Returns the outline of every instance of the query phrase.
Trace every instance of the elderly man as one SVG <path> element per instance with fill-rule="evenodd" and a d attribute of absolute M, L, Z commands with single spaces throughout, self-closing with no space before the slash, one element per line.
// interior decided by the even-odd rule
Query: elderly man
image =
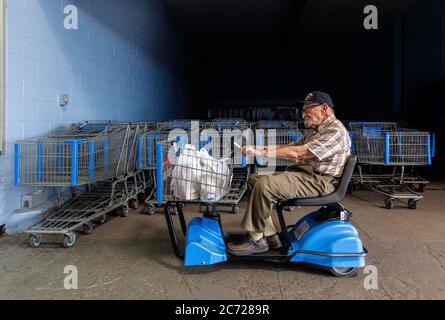
<path fill-rule="evenodd" d="M 332 193 L 335 189 L 335 184 L 342 173 L 350 153 L 351 141 L 347 130 L 334 114 L 332 100 L 328 94 L 317 91 L 309 94 L 303 102 L 302 114 L 306 128 L 312 129 L 301 139 L 289 145 L 281 145 L 262 147 L 247 146 L 243 151 L 245 154 L 252 153 L 257 157 L 274 157 L 278 159 L 294 159 L 297 164 L 288 171 L 265 176 L 253 175 L 249 182 L 250 194 L 246 211 L 243 219 L 242 226 L 247 233 L 240 242 L 229 243 L 227 247 L 230 254 L 238 256 L 245 256 L 257 253 L 262 253 L 271 249 L 280 249 L 282 245 L 272 220 L 273 207 L 278 201 L 299 198 L 312 198 Z"/>

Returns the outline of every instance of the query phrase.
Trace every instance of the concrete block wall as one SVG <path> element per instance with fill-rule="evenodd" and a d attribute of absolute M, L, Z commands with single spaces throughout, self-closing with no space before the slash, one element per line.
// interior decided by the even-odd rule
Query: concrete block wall
<path fill-rule="evenodd" d="M 185 70 L 187 53 L 179 29 L 175 27 L 162 0 L 134 0 L 128 1 L 112 0 L 7 0 L 6 16 L 6 151 L 0 157 L 0 225 L 5 224 L 11 211 L 18 207 L 21 195 L 35 189 L 18 188 L 13 185 L 13 146 L 17 140 L 45 134 L 54 129 L 76 121 L 91 120 L 120 120 L 124 121 L 161 120 L 183 116 L 188 108 Z M 78 10 L 78 30 L 67 30 L 64 26 L 65 15 L 64 8 L 68 5 L 74 5 Z M 69 94 L 70 104 L 66 107 L 59 107 L 58 98 L 59 94 Z"/>

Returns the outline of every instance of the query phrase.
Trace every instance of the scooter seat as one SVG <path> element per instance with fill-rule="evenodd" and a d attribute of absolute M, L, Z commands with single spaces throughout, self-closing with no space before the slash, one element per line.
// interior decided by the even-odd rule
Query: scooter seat
<path fill-rule="evenodd" d="M 337 185 L 336 190 L 332 193 L 328 195 L 323 196 L 314 198 L 300 198 L 288 200 L 280 202 L 280 205 L 282 208 L 290 206 L 322 206 L 339 203 L 345 196 L 347 189 L 349 183 L 353 173 L 357 160 L 357 156 L 354 155 L 349 157 L 342 174 Z"/>

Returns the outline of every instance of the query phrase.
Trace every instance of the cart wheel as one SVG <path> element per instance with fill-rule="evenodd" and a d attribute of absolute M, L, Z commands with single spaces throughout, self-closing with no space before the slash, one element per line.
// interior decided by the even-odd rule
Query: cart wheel
<path fill-rule="evenodd" d="M 233 213 L 237 214 L 239 211 L 239 206 L 237 205 L 233 205 L 232 210 Z"/>
<path fill-rule="evenodd" d="M 29 243 L 31 247 L 36 248 L 41 245 L 41 235 L 39 234 L 31 234 L 29 238 Z"/>
<path fill-rule="evenodd" d="M 213 212 L 214 205 L 210 204 L 207 204 L 206 212 L 207 211 L 209 213 Z"/>
<path fill-rule="evenodd" d="M 392 208 L 393 210 L 394 204 L 394 200 L 392 199 L 385 199 L 385 204 L 386 208 L 391 210 Z"/>
<path fill-rule="evenodd" d="M 129 201 L 129 206 L 133 209 L 137 209 L 139 206 L 139 201 L 137 199 L 133 199 Z"/>
<path fill-rule="evenodd" d="M 331 267 L 333 268 L 329 268 L 330 272 L 334 275 L 342 278 L 351 277 L 355 276 L 358 270 L 358 268 L 353 267 L 349 268 L 345 268 Z"/>
<path fill-rule="evenodd" d="M 127 206 L 122 206 L 117 209 L 117 211 L 118 215 L 122 217 L 128 217 L 129 211 L 129 207 Z"/>
<path fill-rule="evenodd" d="M 417 188 L 417 191 L 421 193 L 423 193 L 425 190 L 425 184 L 419 184 Z"/>
<path fill-rule="evenodd" d="M 155 206 L 152 204 L 148 204 L 147 207 L 147 214 L 150 215 L 154 215 L 155 213 Z"/>
<path fill-rule="evenodd" d="M 409 209 L 415 210 L 417 207 L 418 200 L 414 199 L 409 199 L 408 204 Z"/>
<path fill-rule="evenodd" d="M 74 245 L 76 240 L 76 236 L 75 233 L 71 232 L 70 232 L 65 235 L 64 234 L 63 246 L 66 248 L 70 248 Z"/>
<path fill-rule="evenodd" d="M 101 215 L 97 220 L 96 218 L 95 222 L 99 224 L 103 224 L 105 223 L 107 218 L 106 214 Z"/>
<path fill-rule="evenodd" d="M 83 225 L 83 234 L 88 235 L 92 233 L 93 229 L 93 224 L 89 222 Z"/>

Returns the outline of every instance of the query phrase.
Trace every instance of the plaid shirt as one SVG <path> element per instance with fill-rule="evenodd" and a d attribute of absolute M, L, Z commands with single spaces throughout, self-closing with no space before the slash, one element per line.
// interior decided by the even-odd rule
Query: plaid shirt
<path fill-rule="evenodd" d="M 301 145 L 305 145 L 310 152 L 315 155 L 316 159 L 305 160 L 304 162 L 310 164 L 315 172 L 320 174 L 333 176 L 334 177 L 340 177 L 343 171 L 345 165 L 350 155 L 351 140 L 348 131 L 340 121 L 333 115 L 321 124 L 318 129 L 313 129 L 304 135 L 303 138 L 296 142 L 289 144 L 294 146 Z"/>

